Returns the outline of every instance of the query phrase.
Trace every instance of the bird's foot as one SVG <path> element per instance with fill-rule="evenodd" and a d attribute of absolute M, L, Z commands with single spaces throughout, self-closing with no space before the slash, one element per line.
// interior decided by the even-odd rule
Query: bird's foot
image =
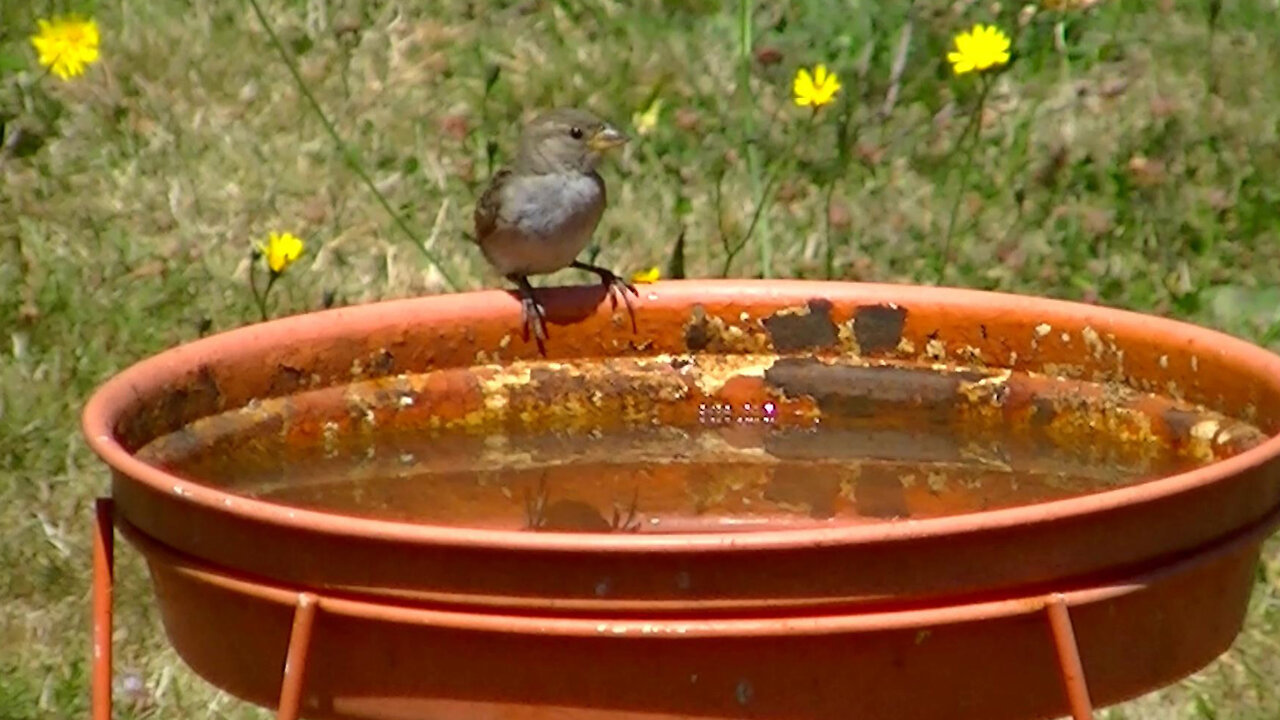
<path fill-rule="evenodd" d="M 638 331 L 631 296 L 640 296 L 636 287 L 606 268 L 576 261 L 572 264 L 574 268 L 594 273 L 599 276 L 610 297 L 612 311 L 617 309 L 617 297 L 621 297 L 625 305 L 632 324 L 633 333 Z"/>
<path fill-rule="evenodd" d="M 640 522 L 638 516 L 638 487 L 637 487 L 630 502 L 627 506 L 624 514 L 618 504 L 614 503 L 612 519 L 610 525 L 611 530 L 615 532 L 637 532 L 640 528 Z"/>
<path fill-rule="evenodd" d="M 548 337 L 546 327 L 545 308 L 532 297 L 523 297 L 522 302 L 523 336 L 527 342 L 531 334 L 539 346 L 540 351 L 545 352 L 543 344 Z"/>
<path fill-rule="evenodd" d="M 522 339 L 527 342 L 532 336 L 537 345 L 540 354 L 546 356 L 545 342 L 548 337 L 545 308 L 537 299 L 531 286 L 526 278 L 517 276 L 509 277 L 519 288 L 522 310 Z"/>

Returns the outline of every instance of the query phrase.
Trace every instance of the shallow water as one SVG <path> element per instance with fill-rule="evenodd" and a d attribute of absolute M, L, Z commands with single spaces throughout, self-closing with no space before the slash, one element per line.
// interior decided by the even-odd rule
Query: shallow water
<path fill-rule="evenodd" d="M 762 417 L 731 420 L 709 417 L 691 427 L 621 427 L 585 433 L 559 431 L 489 434 L 396 431 L 306 444 L 288 444 L 270 435 L 245 433 L 243 452 L 229 453 L 161 437 L 138 455 L 183 477 L 270 502 L 363 517 L 465 527 L 577 532 L 695 532 L 731 529 L 745 530 L 944 516 L 1060 499 L 1137 483 L 1192 468 L 1198 463 L 1155 442 L 1142 445 L 1108 443 L 1100 432 L 1096 442 L 1062 447 L 1030 436 L 957 440 L 947 428 L 878 429 L 821 421 L 807 427 L 779 426 Z"/>

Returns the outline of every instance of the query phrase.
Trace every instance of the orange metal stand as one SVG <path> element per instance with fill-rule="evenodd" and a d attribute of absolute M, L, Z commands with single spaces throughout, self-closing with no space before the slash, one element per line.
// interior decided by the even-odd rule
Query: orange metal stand
<path fill-rule="evenodd" d="M 93 545 L 92 636 L 92 720 L 111 720 L 112 690 L 112 596 L 114 576 L 114 538 L 113 503 L 110 498 L 97 498 L 95 506 Z"/>
<path fill-rule="evenodd" d="M 93 553 L 93 606 L 92 629 L 93 644 L 91 720 L 111 720 L 112 696 L 112 596 L 114 576 L 114 530 L 113 503 L 110 498 L 98 498 L 95 507 Z M 298 720 L 309 649 L 318 611 L 323 599 L 309 591 L 298 594 L 283 670 L 276 720 Z M 1068 607 L 1062 594 L 1054 592 L 1043 599 L 1057 654 L 1059 668 L 1073 720 L 1092 720 L 1092 707 Z"/>
<path fill-rule="evenodd" d="M 1092 716 L 1092 707 L 1074 631 L 1064 596 L 1060 593 L 1053 593 L 1048 599 L 1046 607 L 1052 630 L 1062 678 L 1073 720 L 1089 720 Z"/>
<path fill-rule="evenodd" d="M 93 530 L 92 683 L 91 720 L 112 720 L 112 598 L 114 579 L 114 532 L 113 503 L 110 498 L 97 498 Z M 298 720 L 308 651 L 319 600 L 313 593 L 299 593 L 287 654 L 284 665 L 277 714 L 277 720 Z"/>
<path fill-rule="evenodd" d="M 285 662 L 276 720 L 294 720 L 298 717 L 307 658 L 314 623 L 320 600 L 313 593 L 303 592 L 298 595 L 297 603 Z"/>

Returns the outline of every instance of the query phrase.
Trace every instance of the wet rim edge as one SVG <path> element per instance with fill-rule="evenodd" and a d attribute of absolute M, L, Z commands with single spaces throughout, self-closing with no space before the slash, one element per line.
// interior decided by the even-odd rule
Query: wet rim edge
<path fill-rule="evenodd" d="M 256 354 L 281 344 L 283 337 L 346 337 L 365 327 L 419 324 L 422 318 L 463 314 L 477 321 L 516 322 L 521 309 L 517 299 L 503 291 L 481 291 L 383 302 L 306 314 L 238 328 L 163 351 L 117 373 L 93 393 L 82 414 L 82 429 L 92 450 L 111 467 L 156 492 L 180 496 L 179 500 L 266 524 L 333 536 L 417 544 L 534 551 L 589 552 L 724 552 L 897 542 L 993 531 L 1030 522 L 1073 518 L 1155 500 L 1239 474 L 1280 456 L 1280 435 L 1273 435 L 1259 445 L 1233 457 L 1161 479 L 1078 497 L 975 513 L 871 525 L 757 531 L 752 533 L 632 535 L 528 532 L 447 527 L 353 517 L 281 505 L 228 493 L 172 475 L 139 461 L 118 443 L 111 428 L 140 388 L 156 385 L 208 358 Z M 800 304 L 818 296 L 842 302 L 946 306 L 953 310 L 1017 307 L 1019 314 L 1040 315 L 1045 322 L 1104 327 L 1118 335 L 1141 333 L 1185 342 L 1188 352 L 1233 357 L 1235 363 L 1280 390 L 1280 357 L 1241 339 L 1192 324 L 1128 311 L 1060 300 L 958 288 L 788 280 L 692 280 L 645 285 L 636 308 L 731 304 L 751 299 Z"/>

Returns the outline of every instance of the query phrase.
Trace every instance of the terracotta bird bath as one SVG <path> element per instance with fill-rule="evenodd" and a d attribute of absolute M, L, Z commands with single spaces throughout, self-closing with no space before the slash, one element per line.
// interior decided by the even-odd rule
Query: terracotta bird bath
<path fill-rule="evenodd" d="M 148 561 L 167 635 L 185 662 L 215 685 L 288 718 L 661 720 L 679 718 L 1020 720 L 1090 712 L 1182 678 L 1226 650 L 1241 626 L 1260 546 L 1280 513 L 1280 359 L 1245 342 L 1185 324 L 1100 307 L 956 289 L 807 282 L 693 281 L 642 285 L 634 322 L 598 288 L 545 290 L 550 324 L 545 358 L 520 337 L 520 303 L 505 292 L 468 293 L 345 308 L 251 326 L 185 345 L 139 363 L 103 385 L 85 409 L 84 429 L 93 448 L 112 469 L 111 499 L 99 503 L 95 613 L 95 718 L 109 714 L 112 526 Z"/>

